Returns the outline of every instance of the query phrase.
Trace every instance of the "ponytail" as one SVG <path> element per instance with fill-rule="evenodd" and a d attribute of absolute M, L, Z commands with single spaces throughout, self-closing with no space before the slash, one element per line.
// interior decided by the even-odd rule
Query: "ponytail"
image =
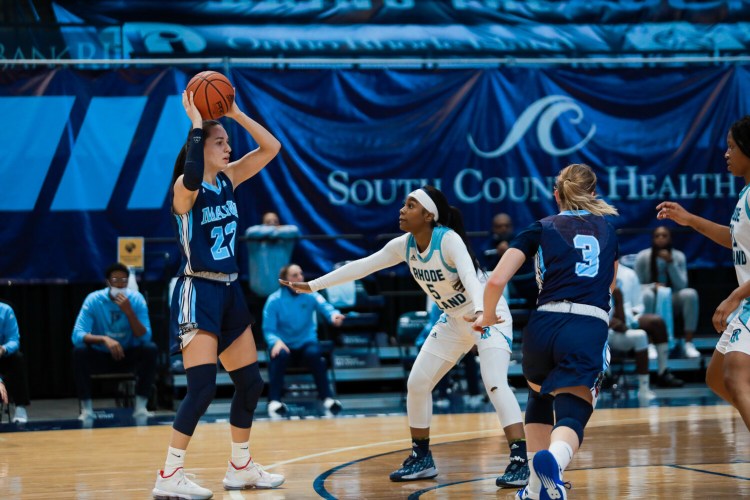
<path fill-rule="evenodd" d="M 457 207 L 450 206 L 444 194 L 432 185 L 425 185 L 422 189 L 426 192 L 435 203 L 438 210 L 438 219 L 442 225 L 448 227 L 458 234 L 465 245 L 476 271 L 480 269 L 480 264 L 473 251 L 470 243 L 468 240 L 464 226 L 462 214 Z M 437 225 L 433 220 L 433 227 Z"/>
<path fill-rule="evenodd" d="M 585 210 L 596 216 L 618 215 L 618 209 L 601 199 L 597 198 L 595 193 L 597 181 L 596 175 L 588 165 L 582 164 L 570 164 L 560 172 L 555 184 L 559 196 L 560 208 L 566 210 Z"/>

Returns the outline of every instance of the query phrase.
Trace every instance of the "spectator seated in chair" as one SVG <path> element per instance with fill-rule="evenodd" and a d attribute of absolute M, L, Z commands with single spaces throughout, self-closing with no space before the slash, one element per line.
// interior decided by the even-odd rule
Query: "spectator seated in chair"
<path fill-rule="evenodd" d="M 28 418 L 26 408 L 30 403 L 25 360 L 19 349 L 19 327 L 13 309 L 7 304 L 0 302 L 0 374 L 5 380 L 10 398 L 16 406 L 13 422 L 23 424 L 27 422 Z"/>
<path fill-rule="evenodd" d="M 483 252 L 484 260 L 483 264 L 485 269 L 490 270 L 494 269 L 508 248 L 515 236 L 512 218 L 507 213 L 498 213 L 493 217 L 490 235 Z M 533 259 L 527 259 L 508 285 L 508 299 L 514 299 L 519 300 L 528 307 L 534 307 L 539 292 L 534 268 Z"/>
<path fill-rule="evenodd" d="M 636 257 L 634 270 L 643 286 L 643 300 L 646 312 L 654 313 L 658 305 L 658 289 L 662 286 L 671 290 L 672 310 L 676 324 L 682 324 L 682 349 L 686 357 L 691 358 L 700 357 L 700 352 L 696 349 L 692 339 L 697 328 L 699 309 L 699 298 L 696 290 L 688 287 L 688 278 L 685 253 L 673 248 L 671 231 L 663 226 L 659 226 L 652 232 L 652 246 L 639 252 Z M 677 328 L 674 335 L 677 336 Z"/>
<path fill-rule="evenodd" d="M 623 296 L 620 288 L 615 288 L 612 294 L 613 306 L 610 311 L 610 318 L 608 343 L 611 350 L 623 353 L 634 351 L 638 381 L 638 398 L 642 403 L 646 403 L 657 396 L 650 389 L 649 378 L 648 335 L 643 329 L 629 329 L 626 322 L 623 304 Z"/>
<path fill-rule="evenodd" d="M 147 409 L 147 404 L 156 373 L 157 347 L 151 340 L 152 334 L 146 301 L 141 293 L 127 288 L 131 272 L 123 264 L 115 263 L 105 271 L 106 287 L 87 296 L 78 315 L 72 334 L 73 354 L 77 392 L 81 406 L 80 420 L 84 421 L 96 418 L 92 407 L 91 374 L 134 372 L 136 379 L 134 417 L 152 416 Z"/>
<path fill-rule="evenodd" d="M 284 388 L 284 377 L 289 363 L 302 361 L 312 373 L 318 391 L 318 395 L 326 410 L 335 413 L 341 410 L 341 403 L 334 398 L 329 382 L 326 364 L 323 358 L 317 334 L 316 310 L 334 326 L 340 326 L 346 317 L 336 309 L 319 293 L 301 294 L 286 287 L 281 287 L 270 295 L 263 309 L 263 333 L 270 351 L 269 368 L 269 395 L 268 412 L 271 417 L 285 416 L 289 411 L 281 399 Z M 281 268 L 279 275 L 280 279 L 299 282 L 304 281 L 303 272 L 299 265 L 290 264 Z"/>
<path fill-rule="evenodd" d="M 657 370 L 656 383 L 659 387 L 674 388 L 683 386 L 684 382 L 672 374 L 668 368 L 668 354 L 669 349 L 667 329 L 664 320 L 659 315 L 652 313 L 644 313 L 645 307 L 643 301 L 641 284 L 635 272 L 630 268 L 621 264 L 618 268 L 616 277 L 617 287 L 622 293 L 625 323 L 628 330 L 640 329 L 646 332 L 650 341 L 654 346 L 655 355 L 653 356 L 657 361 Z"/>

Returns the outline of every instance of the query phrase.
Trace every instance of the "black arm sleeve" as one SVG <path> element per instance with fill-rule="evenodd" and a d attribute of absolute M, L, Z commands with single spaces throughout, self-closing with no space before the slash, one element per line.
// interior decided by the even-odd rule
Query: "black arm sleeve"
<path fill-rule="evenodd" d="M 203 137 L 203 133 L 202 129 L 196 128 L 191 131 L 188 141 L 188 147 L 184 170 L 183 184 L 189 191 L 197 191 L 201 186 L 203 179 L 204 170 Z"/>

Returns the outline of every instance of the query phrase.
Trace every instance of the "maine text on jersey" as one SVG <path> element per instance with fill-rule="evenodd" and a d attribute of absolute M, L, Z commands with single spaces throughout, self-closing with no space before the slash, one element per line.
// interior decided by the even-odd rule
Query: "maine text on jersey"
<path fill-rule="evenodd" d="M 201 225 L 221 220 L 231 216 L 238 217 L 237 207 L 235 201 L 229 200 L 223 205 L 218 205 L 214 207 L 206 207 L 202 208 L 202 218 Z"/>

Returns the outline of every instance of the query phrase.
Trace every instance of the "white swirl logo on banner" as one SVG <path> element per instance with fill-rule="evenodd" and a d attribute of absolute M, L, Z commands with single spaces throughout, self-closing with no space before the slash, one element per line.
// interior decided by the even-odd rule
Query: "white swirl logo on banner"
<path fill-rule="evenodd" d="M 476 144 L 470 132 L 467 137 L 471 150 L 479 156 L 485 158 L 494 158 L 504 155 L 517 144 L 532 126 L 535 120 L 539 118 L 536 129 L 538 142 L 543 150 L 551 156 L 560 156 L 572 153 L 584 147 L 593 137 L 596 132 L 596 125 L 592 124 L 586 136 L 575 145 L 565 148 L 559 148 L 553 143 L 551 131 L 554 124 L 561 115 L 569 111 L 576 114 L 568 120 L 572 124 L 579 124 L 584 117 L 582 108 L 570 97 L 562 95 L 551 95 L 538 100 L 529 106 L 521 115 L 515 123 L 502 144 L 496 149 L 492 151 L 482 151 Z"/>

